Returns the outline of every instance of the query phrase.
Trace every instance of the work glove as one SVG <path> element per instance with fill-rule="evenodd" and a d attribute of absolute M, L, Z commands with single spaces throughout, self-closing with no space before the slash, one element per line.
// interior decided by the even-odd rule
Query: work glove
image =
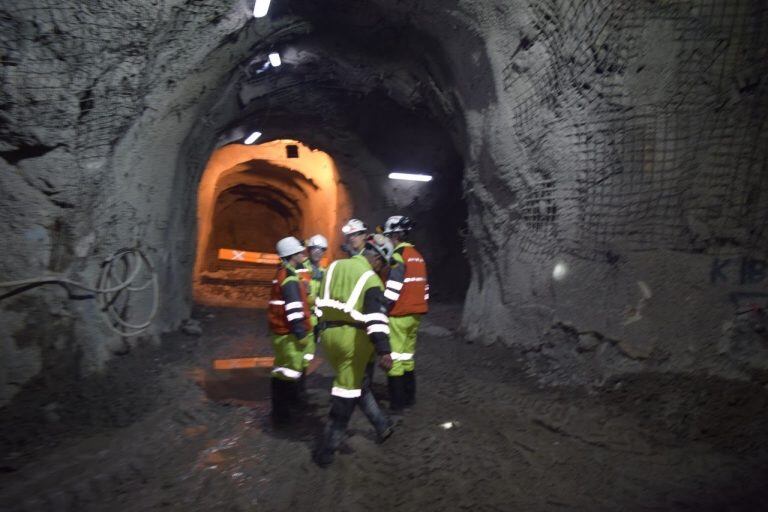
<path fill-rule="evenodd" d="M 383 370 L 388 371 L 392 368 L 393 362 L 390 353 L 387 353 L 379 355 L 378 360 L 378 364 Z"/>

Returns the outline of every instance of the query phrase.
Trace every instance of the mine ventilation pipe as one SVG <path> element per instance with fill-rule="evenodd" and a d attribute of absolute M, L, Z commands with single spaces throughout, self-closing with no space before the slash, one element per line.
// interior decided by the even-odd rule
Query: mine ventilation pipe
<path fill-rule="evenodd" d="M 92 287 L 60 275 L 55 275 L 5 282 L 0 282 L 0 288 L 13 288 L 10 292 L 0 294 L 0 300 L 34 287 L 49 284 L 59 284 L 69 291 L 69 286 L 74 287 L 94 294 L 101 314 L 111 331 L 121 336 L 134 336 L 142 333 L 148 329 L 156 315 L 159 303 L 159 286 L 156 272 L 150 259 L 140 248 L 126 248 L 119 250 L 100 264 L 102 268 L 96 285 Z M 142 322 L 136 323 L 128 320 L 129 301 L 131 293 L 147 290 L 150 286 L 152 290 L 152 302 L 146 319 Z"/>

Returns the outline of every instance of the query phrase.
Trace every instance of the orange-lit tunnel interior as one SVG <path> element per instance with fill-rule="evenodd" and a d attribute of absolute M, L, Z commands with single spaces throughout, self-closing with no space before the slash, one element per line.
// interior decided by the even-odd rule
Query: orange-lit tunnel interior
<path fill-rule="evenodd" d="M 197 302 L 208 305 L 254 307 L 265 306 L 276 260 L 275 243 L 284 236 L 294 236 L 303 240 L 316 233 L 324 235 L 329 241 L 328 259 L 338 256 L 340 225 L 350 212 L 348 193 L 340 183 L 336 166 L 332 158 L 323 151 L 312 149 L 296 140 L 276 140 L 257 145 L 230 144 L 214 151 L 206 167 L 198 190 L 198 237 L 194 282 L 194 295 Z"/>

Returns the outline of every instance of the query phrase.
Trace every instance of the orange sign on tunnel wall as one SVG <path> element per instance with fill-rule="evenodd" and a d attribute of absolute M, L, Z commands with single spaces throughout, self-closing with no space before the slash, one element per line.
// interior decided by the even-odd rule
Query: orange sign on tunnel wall
<path fill-rule="evenodd" d="M 253 368 L 268 368 L 274 365 L 274 357 L 248 357 L 246 358 L 224 359 L 214 360 L 213 365 L 215 370 L 227 370 Z"/>
<path fill-rule="evenodd" d="M 278 264 L 280 261 L 279 255 L 275 254 L 259 252 L 253 252 L 231 249 L 220 248 L 218 252 L 218 258 L 222 260 L 235 261 L 239 261 L 251 263 L 268 264 Z"/>
<path fill-rule="evenodd" d="M 235 261 L 241 261 L 250 263 L 265 264 L 280 264 L 280 259 L 278 255 L 271 253 L 255 252 L 240 250 L 219 248 L 218 257 L 220 260 Z M 320 263 L 322 267 L 327 267 L 329 263 L 329 259 L 327 256 L 323 256 Z"/>

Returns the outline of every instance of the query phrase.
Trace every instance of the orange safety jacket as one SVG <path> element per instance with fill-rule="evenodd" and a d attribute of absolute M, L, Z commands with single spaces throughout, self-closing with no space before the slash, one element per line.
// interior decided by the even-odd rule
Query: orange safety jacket
<path fill-rule="evenodd" d="M 272 283 L 268 311 L 268 318 L 270 330 L 276 334 L 281 335 L 303 331 L 305 335 L 312 330 L 311 320 L 306 288 L 293 268 L 287 267 L 281 264 L 278 268 L 275 278 Z"/>
<path fill-rule="evenodd" d="M 385 298 L 392 302 L 391 308 L 389 312 L 389 316 L 404 316 L 416 314 L 425 314 L 428 310 L 429 288 L 426 264 L 422 256 L 412 244 L 402 243 L 396 248 L 393 257 L 396 264 L 392 269 L 386 282 Z M 402 265 L 402 269 L 397 268 Z"/>

